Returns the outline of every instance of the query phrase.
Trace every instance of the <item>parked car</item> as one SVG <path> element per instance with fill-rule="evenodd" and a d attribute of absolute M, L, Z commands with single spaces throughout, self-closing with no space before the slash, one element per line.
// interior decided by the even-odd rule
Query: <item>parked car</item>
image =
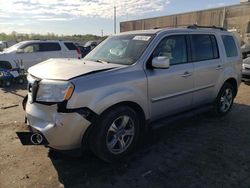
<path fill-rule="evenodd" d="M 242 52 L 243 59 L 248 58 L 246 57 L 250 56 L 250 44 L 246 44 L 248 43 L 244 44 L 241 48 L 241 52 Z"/>
<path fill-rule="evenodd" d="M 250 83 L 250 57 L 247 58 L 243 60 L 242 71 L 242 81 L 249 83 Z"/>
<path fill-rule="evenodd" d="M 80 56 L 79 52 L 78 52 L 76 47 L 73 42 L 67 41 L 61 41 L 37 40 L 34 40 L 30 41 L 24 41 L 16 44 L 6 49 L 1 53 L 0 54 L 0 68 L 4 68 L 1 66 L 6 66 L 6 64 L 10 64 L 7 66 L 11 68 L 15 68 L 19 67 L 20 62 L 22 62 L 24 67 L 26 70 L 30 67 L 34 65 L 50 58 L 79 58 Z"/>
<path fill-rule="evenodd" d="M 82 59 L 84 57 L 92 50 L 98 45 L 96 41 L 90 41 L 86 42 L 84 46 L 78 46 L 79 50 L 80 49 L 82 55 Z"/>
<path fill-rule="evenodd" d="M 0 41 L 0 51 L 2 51 L 6 48 L 8 48 L 8 43 L 5 41 Z"/>
<path fill-rule="evenodd" d="M 81 58 L 84 58 L 87 54 L 88 53 L 90 52 L 86 52 L 85 47 L 82 46 L 78 44 L 78 45 L 75 46 L 78 48 L 78 49 L 81 55 Z"/>
<path fill-rule="evenodd" d="M 127 32 L 112 36 L 107 39 L 90 52 L 83 60 L 63 59 L 52 59 L 32 67 L 28 71 L 29 90 L 27 100 L 24 100 L 24 106 L 28 123 L 31 128 L 32 132 L 21 132 L 17 133 L 23 144 L 43 145 L 58 150 L 66 150 L 75 151 L 81 148 L 89 147 L 97 156 L 106 161 L 114 161 L 119 160 L 128 154 L 136 145 L 140 136 L 149 123 L 163 117 L 169 117 L 186 114 L 194 109 L 198 109 L 205 106 L 212 106 L 217 116 L 223 116 L 230 111 L 241 81 L 241 75 L 242 63 L 240 47 L 234 35 L 220 28 L 213 27 L 205 29 L 196 25 L 188 28 L 176 29 L 161 29 Z"/>

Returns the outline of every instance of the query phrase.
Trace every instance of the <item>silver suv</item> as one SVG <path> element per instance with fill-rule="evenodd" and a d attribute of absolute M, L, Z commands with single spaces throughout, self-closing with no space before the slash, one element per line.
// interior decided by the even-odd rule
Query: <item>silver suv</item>
<path fill-rule="evenodd" d="M 31 67 L 28 71 L 29 90 L 27 99 L 24 103 L 28 125 L 32 128 L 30 133 L 17 133 L 23 144 L 45 145 L 56 150 L 73 150 L 88 146 L 97 156 L 106 161 L 114 161 L 122 158 L 134 148 L 138 141 L 139 136 L 150 122 L 163 117 L 170 117 L 177 114 L 184 114 L 188 111 L 208 105 L 213 106 L 215 114 L 221 116 L 230 111 L 241 80 L 242 59 L 239 45 L 234 35 L 220 28 L 202 28 L 195 26 L 184 29 L 162 29 L 128 32 L 109 37 L 97 47 L 82 60 L 72 59 L 52 59 Z"/>

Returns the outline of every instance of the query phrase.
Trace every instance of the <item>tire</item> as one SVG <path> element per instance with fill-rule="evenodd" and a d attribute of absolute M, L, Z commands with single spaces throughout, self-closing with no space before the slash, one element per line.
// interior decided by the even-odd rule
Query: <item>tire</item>
<path fill-rule="evenodd" d="M 235 90 L 231 83 L 225 83 L 224 84 L 221 89 L 215 101 L 214 106 L 214 115 L 219 116 L 223 116 L 227 114 L 231 109 L 235 96 Z"/>
<path fill-rule="evenodd" d="M 18 80 L 18 84 L 23 85 L 24 83 L 24 79 L 23 78 L 19 78 Z"/>
<path fill-rule="evenodd" d="M 107 162 L 113 162 L 118 161 L 124 158 L 127 154 L 131 152 L 136 145 L 139 139 L 140 124 L 141 122 L 136 112 L 132 108 L 125 106 L 119 106 L 111 109 L 103 113 L 100 118 L 96 123 L 93 128 L 90 134 L 89 146 L 95 155 Z"/>
<path fill-rule="evenodd" d="M 12 84 L 10 80 L 5 80 L 3 85 L 5 86 L 3 87 L 10 87 Z"/>

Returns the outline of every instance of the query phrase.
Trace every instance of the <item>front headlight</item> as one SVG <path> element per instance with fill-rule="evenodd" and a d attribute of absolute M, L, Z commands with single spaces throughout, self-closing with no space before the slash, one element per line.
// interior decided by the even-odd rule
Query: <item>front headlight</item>
<path fill-rule="evenodd" d="M 59 81 L 47 80 L 43 80 L 39 82 L 39 86 L 36 97 L 36 101 L 45 102 L 61 102 L 65 100 L 69 100 L 74 90 L 74 86 L 72 83 L 65 81 Z"/>

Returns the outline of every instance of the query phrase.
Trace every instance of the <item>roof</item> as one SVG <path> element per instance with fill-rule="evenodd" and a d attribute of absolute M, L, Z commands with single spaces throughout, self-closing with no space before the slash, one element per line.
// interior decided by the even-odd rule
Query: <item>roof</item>
<path fill-rule="evenodd" d="M 34 39 L 36 40 L 31 40 L 21 41 L 25 43 L 26 41 L 27 43 L 34 42 L 71 42 L 73 41 L 69 41 L 55 40 L 44 40 L 36 39 L 38 40 Z"/>
<path fill-rule="evenodd" d="M 124 32 L 117 34 L 117 36 L 121 35 L 134 34 L 155 34 L 160 31 L 164 29 L 150 29 L 148 30 L 136 30 Z"/>
<path fill-rule="evenodd" d="M 138 30 L 123 32 L 119 34 L 116 35 L 118 36 L 122 35 L 135 34 L 141 35 L 146 34 L 155 34 L 163 32 L 178 32 L 182 31 L 187 32 L 199 31 L 203 32 L 201 31 L 210 32 L 228 32 L 225 30 L 221 30 L 221 28 L 213 28 L 213 26 L 210 27 L 212 28 L 198 28 L 200 27 L 194 28 L 166 28 L 156 29 L 142 30 Z"/>

